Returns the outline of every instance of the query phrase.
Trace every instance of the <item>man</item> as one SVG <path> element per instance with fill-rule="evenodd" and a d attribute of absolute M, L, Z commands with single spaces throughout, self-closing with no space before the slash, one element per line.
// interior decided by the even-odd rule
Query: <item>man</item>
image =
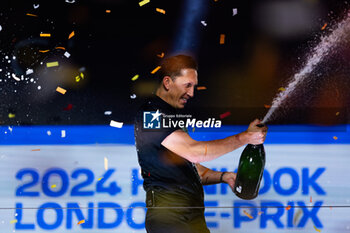
<path fill-rule="evenodd" d="M 188 100 L 194 96 L 194 90 L 198 82 L 197 75 L 197 64 L 191 57 L 184 55 L 177 55 L 164 60 L 160 70 L 160 82 L 154 97 L 147 100 L 137 113 L 135 124 L 135 135 L 138 158 L 144 181 L 144 188 L 146 192 L 146 203 L 147 209 L 145 226 L 148 233 L 204 233 L 209 232 L 204 217 L 204 195 L 202 185 L 221 183 L 227 183 L 233 190 L 236 174 L 231 172 L 221 172 L 210 170 L 199 163 L 213 160 L 246 144 L 261 144 L 265 140 L 267 127 L 260 128 L 256 126 L 260 121 L 256 120 L 251 123 L 246 131 L 223 139 L 210 141 L 197 141 L 192 139 L 185 130 L 177 127 L 158 129 L 147 129 L 147 125 L 144 125 L 144 114 L 152 114 L 151 124 L 155 123 L 161 115 L 176 115 L 179 109 L 183 109 Z"/>

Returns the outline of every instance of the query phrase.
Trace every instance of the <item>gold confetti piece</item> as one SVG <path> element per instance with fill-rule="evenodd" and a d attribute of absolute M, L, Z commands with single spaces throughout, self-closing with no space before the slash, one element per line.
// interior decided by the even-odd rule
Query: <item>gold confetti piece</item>
<path fill-rule="evenodd" d="M 51 51 L 49 50 L 39 50 L 40 53 L 45 53 Z"/>
<path fill-rule="evenodd" d="M 166 13 L 165 10 L 158 8 L 156 8 L 156 11 L 160 13 L 165 14 Z"/>
<path fill-rule="evenodd" d="M 40 149 L 33 149 L 30 151 L 40 151 Z"/>
<path fill-rule="evenodd" d="M 138 73 L 137 75 L 136 75 L 130 80 L 135 81 L 139 78 L 139 77 Z"/>
<path fill-rule="evenodd" d="M 316 226 L 314 226 L 314 228 L 317 232 L 321 232 L 321 230 L 316 228 Z"/>
<path fill-rule="evenodd" d="M 79 225 L 85 223 L 85 222 L 84 218 L 83 220 L 81 220 L 76 224 Z"/>
<path fill-rule="evenodd" d="M 165 54 L 164 53 L 163 51 L 161 54 L 157 54 L 158 57 L 163 58 Z"/>
<path fill-rule="evenodd" d="M 56 91 L 64 95 L 66 92 L 66 90 L 58 86 L 56 89 Z"/>
<path fill-rule="evenodd" d="M 337 136 L 333 136 L 333 139 L 336 140 L 339 138 Z"/>
<path fill-rule="evenodd" d="M 325 23 L 321 29 L 322 30 L 324 30 L 327 26 L 329 24 Z"/>
<path fill-rule="evenodd" d="M 110 125 L 111 127 L 122 128 L 123 124 L 122 122 L 118 122 L 111 120 Z"/>
<path fill-rule="evenodd" d="M 68 39 L 70 39 L 76 34 L 74 33 L 76 32 L 72 31 L 69 36 Z"/>
<path fill-rule="evenodd" d="M 243 211 L 243 212 L 248 218 L 253 219 L 253 218 L 249 213 L 244 210 Z"/>
<path fill-rule="evenodd" d="M 337 116 L 341 113 L 339 112 L 337 112 L 336 115 Z"/>
<path fill-rule="evenodd" d="M 75 77 L 75 81 L 78 82 L 80 81 L 80 76 L 79 75 Z"/>
<path fill-rule="evenodd" d="M 162 66 L 160 66 L 156 67 L 153 71 L 152 69 L 151 74 L 155 74 L 161 67 Z"/>
<path fill-rule="evenodd" d="M 291 209 L 291 206 L 289 205 L 285 208 L 287 211 Z"/>
<path fill-rule="evenodd" d="M 16 116 L 14 115 L 16 114 L 10 113 L 8 115 L 9 118 L 14 118 Z"/>
<path fill-rule="evenodd" d="M 204 90 L 208 89 L 204 86 L 201 86 L 197 87 L 197 90 Z"/>
<path fill-rule="evenodd" d="M 15 220 L 11 220 L 10 223 L 11 224 L 17 223 L 18 221 L 16 218 Z"/>
<path fill-rule="evenodd" d="M 104 158 L 104 166 L 105 170 L 108 170 L 108 160 L 105 156 Z"/>
<path fill-rule="evenodd" d="M 99 180 L 97 181 L 99 181 L 104 178 L 102 177 L 101 177 L 97 179 Z"/>
<path fill-rule="evenodd" d="M 82 73 L 80 73 L 81 78 L 84 79 L 84 74 Z"/>
<path fill-rule="evenodd" d="M 66 50 L 64 47 L 55 47 L 55 49 L 59 49 Z"/>
<path fill-rule="evenodd" d="M 56 188 L 57 187 L 56 184 L 51 185 L 51 188 Z"/>
<path fill-rule="evenodd" d="M 144 0 L 140 2 L 139 3 L 140 7 L 150 2 L 150 0 Z"/>
<path fill-rule="evenodd" d="M 195 132 L 195 126 L 192 130 L 192 132 Z"/>
<path fill-rule="evenodd" d="M 51 34 L 49 33 L 42 33 L 41 32 L 40 37 L 51 37 Z"/>
<path fill-rule="evenodd" d="M 282 87 L 278 89 L 278 91 L 282 91 L 282 92 L 286 90 L 286 89 Z"/>
<path fill-rule="evenodd" d="M 225 34 L 221 34 L 220 37 L 220 44 L 224 44 L 225 42 Z"/>
<path fill-rule="evenodd" d="M 264 104 L 264 107 L 268 109 L 271 108 L 271 105 L 268 105 Z"/>
<path fill-rule="evenodd" d="M 46 63 L 46 65 L 48 68 L 53 67 L 59 66 L 59 64 L 56 60 L 56 62 L 50 62 Z"/>
<path fill-rule="evenodd" d="M 29 16 L 38 17 L 37 15 L 28 13 L 25 15 Z"/>
<path fill-rule="evenodd" d="M 310 196 L 310 203 L 312 203 L 312 196 Z"/>
<path fill-rule="evenodd" d="M 258 214 L 259 216 L 264 213 L 263 211 L 259 211 Z"/>
<path fill-rule="evenodd" d="M 106 10 L 106 13 L 111 13 L 111 10 Z"/>

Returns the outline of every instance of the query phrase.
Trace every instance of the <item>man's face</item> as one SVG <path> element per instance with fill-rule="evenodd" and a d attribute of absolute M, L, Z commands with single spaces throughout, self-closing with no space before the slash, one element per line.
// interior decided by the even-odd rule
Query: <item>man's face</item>
<path fill-rule="evenodd" d="M 188 100 L 194 96 L 194 89 L 198 83 L 197 75 L 197 71 L 194 69 L 182 69 L 181 75 L 176 77 L 174 81 L 171 80 L 170 83 L 168 91 L 170 104 L 171 105 L 175 108 L 184 108 L 184 107 Z"/>

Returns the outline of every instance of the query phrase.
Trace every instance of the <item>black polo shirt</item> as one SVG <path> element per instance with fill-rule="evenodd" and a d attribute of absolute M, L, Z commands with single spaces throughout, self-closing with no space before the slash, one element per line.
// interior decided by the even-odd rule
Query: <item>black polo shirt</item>
<path fill-rule="evenodd" d="M 137 113 L 135 121 L 135 138 L 139 164 L 141 168 L 144 181 L 143 185 L 146 192 L 153 189 L 162 190 L 179 196 L 185 200 L 191 200 L 191 204 L 198 205 L 203 205 L 203 188 L 201 182 L 194 164 L 180 156 L 172 152 L 163 146 L 161 144 L 164 139 L 173 132 L 177 130 L 183 130 L 178 127 L 162 128 L 162 121 L 163 116 L 154 119 L 152 123 L 156 124 L 160 123 L 161 125 L 159 129 L 148 129 L 146 124 L 150 122 L 149 114 L 158 112 L 168 116 L 177 114 L 177 110 L 157 96 L 154 96 L 146 100 Z M 151 115 L 156 117 L 158 115 Z"/>

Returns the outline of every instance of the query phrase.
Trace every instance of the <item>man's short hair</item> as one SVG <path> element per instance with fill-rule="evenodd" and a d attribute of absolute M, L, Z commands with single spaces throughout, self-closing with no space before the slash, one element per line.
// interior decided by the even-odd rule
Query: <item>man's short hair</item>
<path fill-rule="evenodd" d="M 181 70 L 184 69 L 193 69 L 198 70 L 197 62 L 190 56 L 181 54 L 175 56 L 169 57 L 165 59 L 164 60 L 161 65 L 161 70 L 160 68 L 158 75 L 160 76 L 158 77 L 160 84 L 165 76 L 170 76 L 174 81 L 176 77 L 181 75 Z"/>

